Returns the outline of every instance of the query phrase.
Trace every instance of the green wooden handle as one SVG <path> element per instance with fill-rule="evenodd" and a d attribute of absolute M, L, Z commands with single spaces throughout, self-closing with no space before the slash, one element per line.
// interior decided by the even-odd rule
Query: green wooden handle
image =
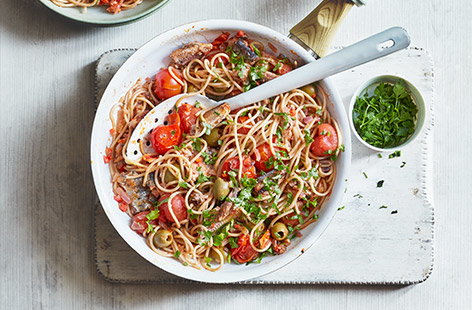
<path fill-rule="evenodd" d="M 291 34 L 296 37 L 315 52 L 320 57 L 326 56 L 333 38 L 342 21 L 354 4 L 351 0 L 323 0 L 312 12 L 290 30 Z"/>

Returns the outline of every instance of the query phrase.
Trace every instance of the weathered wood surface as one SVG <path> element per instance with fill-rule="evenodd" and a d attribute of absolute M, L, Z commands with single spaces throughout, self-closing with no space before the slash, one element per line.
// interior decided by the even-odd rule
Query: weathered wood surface
<path fill-rule="evenodd" d="M 431 181 L 433 176 L 431 152 L 432 146 L 433 70 L 431 58 L 425 51 L 413 48 L 398 53 L 334 77 L 347 107 L 357 84 L 351 81 L 363 81 L 379 74 L 379 67 L 382 74 L 394 74 L 405 78 L 418 87 L 427 105 L 426 124 L 416 142 L 403 149 L 401 158 L 389 159 L 387 154 L 380 160 L 377 152 L 371 152 L 356 141 L 353 146 L 353 164 L 349 178 L 345 184 L 347 191 L 342 205 L 346 207 L 338 213 L 321 239 L 299 259 L 274 273 L 243 283 L 315 284 L 408 284 L 417 283 L 427 279 L 432 269 L 433 255 L 433 214 Z M 140 257 L 119 237 L 99 205 L 96 210 L 95 229 L 97 270 L 109 281 L 137 283 L 146 282 L 173 283 L 186 281 L 153 266 Z M 102 94 L 110 78 L 134 50 L 125 49 L 110 51 L 103 55 L 97 63 L 97 98 Z M 378 180 L 384 180 L 384 187 L 377 188 Z M 384 205 L 389 207 L 385 209 L 378 209 Z M 402 162 L 406 163 L 402 169 Z"/>
<path fill-rule="evenodd" d="M 121 28 L 92 28 L 67 22 L 31 4 L 31 0 L 1 0 L 0 5 L 0 208 L 0 309 L 122 309 L 135 308 L 172 309 L 200 309 L 215 305 L 222 309 L 260 308 L 387 309 L 469 309 L 472 302 L 471 228 L 472 172 L 469 161 L 472 148 L 470 129 L 472 64 L 470 32 L 472 28 L 472 8 L 469 1 L 411 1 L 405 0 L 369 1 L 367 7 L 353 8 L 341 27 L 334 44 L 338 46 L 347 45 L 387 27 L 401 25 L 410 31 L 414 46 L 422 46 L 431 53 L 435 64 L 435 91 L 436 115 L 434 145 L 435 257 L 435 266 L 431 277 L 422 284 L 405 287 L 323 286 L 292 286 L 142 285 L 119 285 L 106 282 L 97 275 L 93 255 L 93 205 L 95 197 L 89 165 L 89 138 L 94 112 L 92 104 L 94 62 L 103 51 L 124 46 L 138 46 L 168 28 L 194 20 L 210 18 L 237 18 L 258 22 L 285 33 L 312 9 L 318 1 L 308 0 L 172 1 L 156 14 L 142 21 Z"/>

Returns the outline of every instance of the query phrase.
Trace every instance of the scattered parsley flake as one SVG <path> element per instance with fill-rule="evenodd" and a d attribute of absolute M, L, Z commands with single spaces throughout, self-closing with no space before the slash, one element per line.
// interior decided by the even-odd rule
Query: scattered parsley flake
<path fill-rule="evenodd" d="M 178 250 L 174 253 L 174 257 L 177 258 L 179 258 L 181 254 L 182 253 Z"/>
<path fill-rule="evenodd" d="M 345 209 L 345 206 L 341 206 L 343 207 L 339 207 L 337 210 L 339 211 Z"/>
<path fill-rule="evenodd" d="M 390 159 L 392 158 L 399 157 L 401 156 L 401 152 L 402 151 L 398 150 L 394 152 L 390 154 L 389 154 L 388 158 Z"/>
<path fill-rule="evenodd" d="M 383 186 L 384 182 L 384 180 L 381 180 L 377 182 L 377 188 L 381 188 Z"/>
<path fill-rule="evenodd" d="M 401 168 L 403 168 L 406 164 L 407 163 L 403 161 L 400 167 Z"/>
<path fill-rule="evenodd" d="M 368 177 L 366 173 L 364 171 L 363 173 L 364 176 L 367 180 Z"/>
<path fill-rule="evenodd" d="M 388 208 L 388 206 L 384 205 L 383 205 L 380 207 L 378 208 L 381 209 Z"/>

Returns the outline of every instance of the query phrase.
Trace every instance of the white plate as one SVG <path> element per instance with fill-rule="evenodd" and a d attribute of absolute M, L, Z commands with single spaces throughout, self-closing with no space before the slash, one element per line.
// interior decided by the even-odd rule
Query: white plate
<path fill-rule="evenodd" d="M 59 7 L 49 0 L 38 0 L 44 5 L 50 9 L 63 16 L 72 20 L 84 23 L 103 26 L 120 25 L 129 23 L 136 21 L 149 15 L 157 10 L 170 0 L 145 0 L 137 6 L 131 9 L 123 11 L 117 14 L 112 14 L 107 12 L 106 7 L 100 6 L 87 8 L 85 11 L 81 8 L 74 7 L 70 8 Z"/>
<path fill-rule="evenodd" d="M 108 165 L 104 164 L 103 157 L 105 149 L 109 144 L 111 139 L 109 132 L 111 125 L 109 114 L 110 110 L 138 79 L 152 76 L 161 68 L 167 66 L 170 60 L 168 56 L 173 50 L 190 41 L 210 41 L 219 35 L 223 31 L 235 32 L 239 30 L 245 31 L 249 36 L 266 44 L 270 42 L 279 49 L 278 52 L 288 55 L 292 58 L 306 63 L 314 60 L 311 54 L 286 36 L 268 28 L 254 23 L 236 20 L 209 20 L 183 25 L 159 35 L 147 43 L 128 59 L 113 77 L 104 93 L 97 110 L 93 126 L 91 141 L 91 165 L 96 189 L 102 206 L 110 221 L 121 236 L 133 249 L 150 262 L 162 269 L 181 277 L 202 282 L 223 283 L 242 281 L 262 276 L 280 268 L 297 258 L 312 245 L 319 238 L 330 222 L 342 200 L 344 188 L 343 183 L 348 174 L 351 158 L 351 142 L 349 124 L 342 101 L 334 85 L 329 78 L 320 82 L 329 95 L 330 103 L 328 109 L 337 120 L 343 135 L 343 142 L 345 146 L 345 152 L 340 155 L 337 162 L 337 176 L 331 197 L 322 207 L 319 221 L 302 231 L 303 237 L 296 238 L 285 254 L 264 258 L 260 264 L 241 265 L 227 264 L 216 272 L 185 267 L 177 260 L 160 256 L 153 252 L 146 244 L 145 239 L 130 229 L 130 219 L 128 215 L 120 211 L 113 196 Z"/>

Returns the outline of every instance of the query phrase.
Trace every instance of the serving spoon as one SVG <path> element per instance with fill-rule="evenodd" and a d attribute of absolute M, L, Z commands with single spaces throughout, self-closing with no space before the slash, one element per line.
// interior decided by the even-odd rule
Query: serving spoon
<path fill-rule="evenodd" d="M 215 101 L 202 95 L 195 95 L 182 99 L 185 103 L 195 105 L 198 101 L 204 109 L 211 109 L 224 106 L 228 111 L 244 107 L 254 103 L 292 90 L 323 79 L 330 76 L 393 53 L 408 47 L 411 42 L 408 33 L 402 27 L 392 27 L 329 55 L 302 66 L 239 95 L 220 101 Z M 142 145 L 144 150 L 152 152 L 152 148 L 148 142 L 150 133 L 156 126 L 164 124 L 167 116 L 172 112 L 178 100 L 187 94 L 182 94 L 170 98 L 160 103 L 147 114 L 136 127 L 132 134 L 126 150 L 128 159 L 133 162 L 139 162 L 143 156 L 140 145 Z"/>

